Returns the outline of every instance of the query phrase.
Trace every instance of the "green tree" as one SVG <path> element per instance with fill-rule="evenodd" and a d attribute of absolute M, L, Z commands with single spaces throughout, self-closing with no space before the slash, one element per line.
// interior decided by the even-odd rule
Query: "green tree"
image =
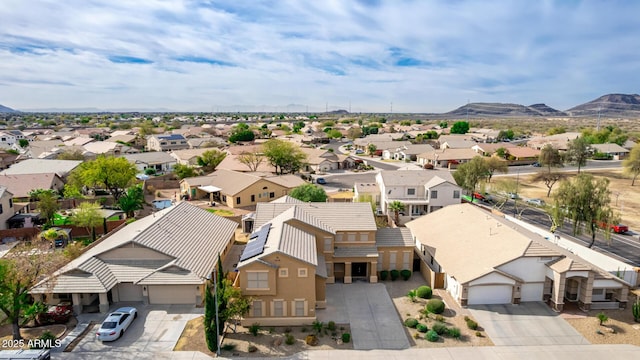
<path fill-rule="evenodd" d="M 444 129 L 448 127 L 448 122 L 444 121 L 443 121 L 438 124 L 440 128 Z"/>
<path fill-rule="evenodd" d="M 481 156 L 476 156 L 469 161 L 469 162 L 459 165 L 455 172 L 452 174 L 457 184 L 471 193 L 475 192 L 477 186 L 480 181 L 488 176 L 489 170 L 487 163 Z"/>
<path fill-rule="evenodd" d="M 361 128 L 353 126 L 347 130 L 347 137 L 352 140 L 353 140 L 362 136 L 362 132 Z"/>
<path fill-rule="evenodd" d="M 81 150 L 75 149 L 77 150 L 67 150 L 60 153 L 57 157 L 58 160 L 84 160 L 84 155 L 83 155 Z"/>
<path fill-rule="evenodd" d="M 81 181 L 82 184 L 95 187 L 101 187 L 106 188 L 117 201 L 127 188 L 134 182 L 137 171 L 136 167 L 126 159 L 113 157 L 100 156 L 94 160 L 83 163 L 77 168 L 73 172 L 78 174 L 73 181 Z"/>
<path fill-rule="evenodd" d="M 288 195 L 292 197 L 305 202 L 326 202 L 327 196 L 326 192 L 323 188 L 313 184 L 303 184 L 293 189 Z"/>
<path fill-rule="evenodd" d="M 95 227 L 103 224 L 104 219 L 100 212 L 101 206 L 97 203 L 88 202 L 84 202 L 79 205 L 77 210 L 72 214 L 71 219 L 74 225 L 85 228 L 92 236 L 92 240 L 95 241 L 96 239 L 96 234 Z"/>
<path fill-rule="evenodd" d="M 296 173 L 303 167 L 308 156 L 292 143 L 285 141 L 276 139 L 272 139 L 263 144 L 263 153 L 271 165 L 275 167 L 276 174 Z"/>
<path fill-rule="evenodd" d="M 404 205 L 402 202 L 395 200 L 397 201 L 393 201 L 388 205 L 390 212 L 391 210 L 394 214 L 394 220 L 397 226 L 399 224 L 399 220 L 400 212 L 404 211 Z"/>
<path fill-rule="evenodd" d="M 246 123 L 238 123 L 233 129 L 229 138 L 229 142 L 234 143 L 245 141 L 253 141 L 255 138 L 255 134 L 249 127 Z"/>
<path fill-rule="evenodd" d="M 496 139 L 499 141 L 504 141 L 505 139 L 512 140 L 514 140 L 513 139 L 515 135 L 513 131 L 514 130 L 509 129 L 507 130 L 500 130 L 498 135 Z"/>
<path fill-rule="evenodd" d="M 196 176 L 196 170 L 192 167 L 188 165 L 180 164 L 176 164 L 173 168 L 173 173 L 180 179 L 182 179 Z"/>
<path fill-rule="evenodd" d="M 332 129 L 327 132 L 327 137 L 331 139 L 339 139 L 343 137 L 342 133 L 338 130 L 334 129 Z"/>
<path fill-rule="evenodd" d="M 452 134 L 465 134 L 469 131 L 470 127 L 468 122 L 464 121 L 459 121 L 454 123 L 450 130 L 451 135 Z"/>
<path fill-rule="evenodd" d="M 60 207 L 58 201 L 58 196 L 55 191 L 51 190 L 40 189 L 36 189 L 29 192 L 30 197 L 38 201 L 37 206 L 41 216 L 46 220 L 46 225 L 51 227 L 54 214 L 58 211 Z"/>
<path fill-rule="evenodd" d="M 218 347 L 216 330 L 217 326 L 217 323 L 215 315 L 216 309 L 215 305 L 215 301 L 213 285 L 209 283 L 207 283 L 205 291 L 205 303 L 204 326 L 205 338 L 209 351 L 216 353 Z"/>
<path fill-rule="evenodd" d="M 29 141 L 25 139 L 20 139 L 18 140 L 18 144 L 21 148 L 25 148 L 29 146 Z"/>
<path fill-rule="evenodd" d="M 622 164 L 624 169 L 624 173 L 632 177 L 632 182 L 631 186 L 634 186 L 636 178 L 640 175 L 640 143 L 637 143 L 632 149 L 627 159 L 624 160 Z"/>
<path fill-rule="evenodd" d="M 127 218 L 131 218 L 135 216 L 135 211 L 143 208 L 144 202 L 144 194 L 143 190 L 142 185 L 138 184 L 131 187 L 127 189 L 126 193 L 118 200 L 118 204 L 121 210 L 126 213 Z"/>
<path fill-rule="evenodd" d="M 496 149 L 496 155 L 497 155 L 501 158 L 506 159 L 507 155 L 508 157 L 508 153 L 507 150 L 503 147 L 499 147 L 501 148 Z"/>
<path fill-rule="evenodd" d="M 556 217 L 556 224 L 562 224 L 566 218 L 571 222 L 574 235 L 581 234 L 583 225 L 591 236 L 590 248 L 594 245 L 596 235 L 598 231 L 603 231 L 608 240 L 610 236 L 610 230 L 607 224 L 617 223 L 618 219 L 614 213 L 610 205 L 610 199 L 609 180 L 605 178 L 595 178 L 589 174 L 582 173 L 577 175 L 572 181 L 566 180 L 561 182 L 560 186 L 554 195 L 555 205 L 556 209 L 552 215 Z"/>
<path fill-rule="evenodd" d="M 205 151 L 202 155 L 197 157 L 198 165 L 202 166 L 203 170 L 206 172 L 211 172 L 215 171 L 218 165 L 223 161 L 226 156 L 226 153 L 215 149 L 211 150 Z"/>
<path fill-rule="evenodd" d="M 568 162 L 578 165 L 578 173 L 580 173 L 581 167 L 586 165 L 589 154 L 589 145 L 586 139 L 581 136 L 571 141 L 567 150 L 566 158 Z"/>
<path fill-rule="evenodd" d="M 487 181 L 490 182 L 493 176 L 496 171 L 502 173 L 508 173 L 508 165 L 506 161 L 502 159 L 491 156 L 493 157 L 484 158 L 486 163 L 487 171 Z"/>
<path fill-rule="evenodd" d="M 50 242 L 34 240 L 30 242 L 22 242 L 17 245 L 4 257 L 0 259 L 0 309 L 12 326 L 13 340 L 21 340 L 20 328 L 24 323 L 24 315 L 33 304 L 29 291 L 45 277 L 59 268 L 65 261 L 64 254 L 59 251 L 50 251 Z M 55 285 L 51 279 L 45 286 L 50 287 Z"/>
<path fill-rule="evenodd" d="M 238 161 L 248 167 L 250 171 L 255 172 L 264 160 L 264 156 L 258 153 L 244 152 L 237 156 Z"/>
<path fill-rule="evenodd" d="M 547 168 L 547 172 L 542 172 L 535 176 L 533 180 L 540 180 L 544 181 L 546 187 L 548 188 L 547 197 L 550 197 L 553 186 L 564 176 L 561 173 L 551 170 L 563 166 L 563 160 L 561 155 L 558 150 L 548 143 L 541 150 L 539 157 L 539 162 L 542 166 Z"/>
<path fill-rule="evenodd" d="M 367 150 L 370 156 L 374 156 L 375 153 L 377 149 L 377 146 L 374 144 L 368 144 L 367 146 Z"/>

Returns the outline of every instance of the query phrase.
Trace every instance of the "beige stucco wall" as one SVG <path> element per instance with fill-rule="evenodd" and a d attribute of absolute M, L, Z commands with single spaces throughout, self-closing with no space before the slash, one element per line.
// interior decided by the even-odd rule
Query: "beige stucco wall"
<path fill-rule="evenodd" d="M 401 270 L 405 269 L 412 270 L 413 265 L 414 251 L 414 247 L 378 247 L 379 256 L 378 261 L 381 265 L 381 270 Z M 391 268 L 390 263 L 390 258 L 392 252 L 396 252 L 396 263 L 395 267 Z M 403 257 L 405 252 L 409 252 L 409 257 L 408 266 L 405 267 L 403 263 Z"/>
<path fill-rule="evenodd" d="M 221 192 L 222 195 L 226 195 L 226 205 L 232 208 L 245 207 L 255 205 L 259 202 L 267 202 L 272 201 L 289 193 L 291 189 L 271 182 L 263 179 L 256 181 L 253 185 L 246 188 L 239 193 L 234 195 L 230 195 L 223 189 Z M 251 195 L 254 195 L 254 201 L 251 201 Z M 240 198 L 240 204 L 237 204 L 237 199 Z M 270 193 L 274 193 L 274 197 L 270 197 Z"/>
<path fill-rule="evenodd" d="M 7 220 L 12 217 L 15 213 L 14 207 L 10 206 L 10 202 L 11 196 L 5 190 L 4 195 L 0 200 L 0 204 L 2 205 L 2 212 L 0 215 L 0 230 L 4 230 L 8 228 L 7 225 Z"/>

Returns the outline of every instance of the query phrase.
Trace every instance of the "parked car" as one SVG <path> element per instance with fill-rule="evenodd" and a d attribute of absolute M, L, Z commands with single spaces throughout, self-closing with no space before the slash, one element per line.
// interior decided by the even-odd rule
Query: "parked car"
<path fill-rule="evenodd" d="M 541 167 L 541 164 L 538 162 L 534 162 L 534 163 L 530 165 L 533 167 Z"/>
<path fill-rule="evenodd" d="M 364 154 L 364 151 L 360 149 L 357 149 L 355 152 L 355 154 L 360 155 L 360 154 Z"/>
<path fill-rule="evenodd" d="M 106 319 L 105 319 L 96 333 L 97 339 L 101 341 L 114 341 L 121 337 L 137 316 L 137 309 L 133 307 L 124 307 L 118 309 L 114 312 L 109 314 Z"/>
<path fill-rule="evenodd" d="M 526 201 L 527 203 L 528 204 L 536 206 L 544 206 L 545 204 L 543 200 L 542 199 L 534 198 L 533 199 L 529 199 Z"/>
<path fill-rule="evenodd" d="M 324 185 L 326 184 L 326 180 L 323 178 L 317 178 L 316 181 L 317 184 Z"/>
<path fill-rule="evenodd" d="M 519 198 L 518 194 L 510 192 L 508 194 L 507 192 L 507 197 L 511 199 L 519 199 Z"/>
<path fill-rule="evenodd" d="M 627 225 L 621 224 L 607 224 L 603 222 L 601 222 L 597 224 L 600 228 L 604 229 L 608 228 L 615 233 L 619 234 L 623 234 L 629 231 L 629 229 Z"/>
<path fill-rule="evenodd" d="M 473 194 L 473 198 L 478 199 L 476 200 L 486 201 L 486 197 L 481 194 L 477 192 L 474 192 Z"/>

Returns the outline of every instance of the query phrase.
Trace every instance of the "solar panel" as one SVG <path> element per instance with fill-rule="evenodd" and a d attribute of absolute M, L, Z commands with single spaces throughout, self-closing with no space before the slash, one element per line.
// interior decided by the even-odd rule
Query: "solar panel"
<path fill-rule="evenodd" d="M 267 240 L 271 225 L 268 222 L 255 232 L 250 235 L 249 240 L 241 256 L 240 261 L 246 260 L 261 254 L 265 251 L 264 250 L 265 244 Z"/>

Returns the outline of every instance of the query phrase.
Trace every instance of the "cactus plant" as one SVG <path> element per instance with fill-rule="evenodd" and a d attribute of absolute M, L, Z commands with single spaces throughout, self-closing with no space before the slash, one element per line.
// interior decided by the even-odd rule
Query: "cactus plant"
<path fill-rule="evenodd" d="M 632 312 L 634 319 L 636 322 L 640 322 L 640 299 L 638 299 L 632 306 Z"/>

